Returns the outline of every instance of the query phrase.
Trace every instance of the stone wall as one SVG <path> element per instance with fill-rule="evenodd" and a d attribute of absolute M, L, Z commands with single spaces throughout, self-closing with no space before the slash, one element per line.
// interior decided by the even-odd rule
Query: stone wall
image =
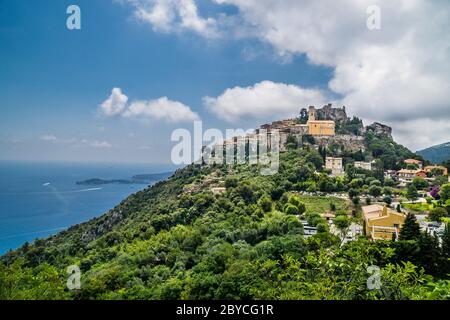
<path fill-rule="evenodd" d="M 327 136 L 323 136 L 315 137 L 316 144 L 324 147 L 328 147 L 334 144 L 339 146 L 345 148 L 345 150 L 350 150 L 356 152 L 360 150 L 365 151 L 365 139 L 363 136 L 345 135 L 337 135 L 333 137 Z"/>
<path fill-rule="evenodd" d="M 344 122 L 348 120 L 347 113 L 346 115 L 345 105 L 341 108 L 336 108 L 332 107 L 332 104 L 330 103 L 321 108 L 316 110 L 316 119 L 319 120 L 330 120 Z"/>
<path fill-rule="evenodd" d="M 366 131 L 372 131 L 377 135 L 386 135 L 392 138 L 392 128 L 386 125 L 376 122 L 375 122 L 369 126 L 366 127 Z"/>

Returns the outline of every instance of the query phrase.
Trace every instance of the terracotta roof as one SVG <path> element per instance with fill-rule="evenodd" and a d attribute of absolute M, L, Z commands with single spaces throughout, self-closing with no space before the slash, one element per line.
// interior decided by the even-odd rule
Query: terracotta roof
<path fill-rule="evenodd" d="M 404 160 L 404 163 L 411 163 L 418 164 L 422 163 L 421 161 L 414 159 L 408 159 Z"/>
<path fill-rule="evenodd" d="M 425 172 L 424 173 L 426 172 L 423 170 L 418 169 L 416 170 L 402 169 L 398 171 L 398 173 L 413 174 L 417 174 L 421 172 Z"/>

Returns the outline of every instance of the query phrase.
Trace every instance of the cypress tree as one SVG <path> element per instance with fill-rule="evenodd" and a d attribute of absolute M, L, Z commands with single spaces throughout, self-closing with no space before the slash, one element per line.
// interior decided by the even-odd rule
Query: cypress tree
<path fill-rule="evenodd" d="M 408 213 L 406 217 L 405 222 L 402 227 L 400 231 L 400 235 L 399 236 L 400 240 L 417 240 L 420 236 L 420 227 L 417 221 L 416 216 L 412 213 Z"/>
<path fill-rule="evenodd" d="M 442 273 L 445 274 L 449 274 L 450 272 L 450 224 L 448 223 L 447 222 L 444 233 L 442 237 Z"/>
<path fill-rule="evenodd" d="M 441 251 L 439 246 L 439 242 L 436 236 L 430 234 L 426 232 L 422 232 L 418 240 L 419 252 L 418 260 L 420 265 L 430 274 L 435 275 L 439 272 L 439 263 L 441 259 Z"/>

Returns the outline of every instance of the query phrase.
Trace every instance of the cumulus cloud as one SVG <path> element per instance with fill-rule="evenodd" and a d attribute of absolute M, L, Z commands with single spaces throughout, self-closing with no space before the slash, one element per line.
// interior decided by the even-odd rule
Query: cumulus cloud
<path fill-rule="evenodd" d="M 372 119 L 398 126 L 416 121 L 450 120 L 449 104 L 450 96 L 450 8 L 448 1 L 432 0 L 342 0 L 338 1 L 318 0 L 210 0 L 214 4 L 235 6 L 238 10 L 237 14 L 216 19 L 201 17 L 197 10 L 191 11 L 193 21 L 200 20 L 199 28 L 183 22 L 180 12 L 188 3 L 194 9 L 200 1 L 162 0 L 129 0 L 137 7 L 156 16 L 148 20 L 156 31 L 190 30 L 207 37 L 205 30 L 214 30 L 222 35 L 236 36 L 236 30 L 244 30 L 239 34 L 256 38 L 269 45 L 282 57 L 305 55 L 311 64 L 328 66 L 335 69 L 329 83 L 329 95 L 341 97 L 339 103 L 347 106 L 350 112 L 366 119 Z M 258 91 L 254 88 L 233 88 L 227 90 L 219 97 L 205 99 L 207 105 L 219 115 L 229 120 L 242 115 L 258 115 L 257 110 L 265 112 L 266 108 L 251 100 L 256 110 L 251 113 L 245 105 L 241 112 L 235 105 L 248 103 L 251 95 L 243 94 Z M 381 9 L 381 30 L 368 30 L 366 23 L 369 16 L 366 10 L 374 4 Z M 239 93 L 245 100 L 241 104 L 236 98 Z M 399 139 L 407 137 L 398 132 Z M 412 140 L 408 146 L 415 147 Z"/>
<path fill-rule="evenodd" d="M 99 141 L 95 140 L 93 141 L 84 139 L 82 140 L 81 141 L 82 145 L 83 145 L 95 148 L 104 149 L 108 149 L 113 147 L 114 146 L 110 143 L 106 141 Z"/>
<path fill-rule="evenodd" d="M 344 0 L 335 2 L 311 0 L 296 1 L 254 0 L 214 0 L 218 3 L 232 4 L 238 7 L 244 18 L 255 26 L 255 33 L 262 40 L 272 45 L 281 55 L 292 54 L 305 54 L 311 63 L 335 67 L 334 75 L 329 84 L 329 88 L 335 93 L 342 95 L 342 102 L 361 116 L 389 120 L 416 117 L 440 118 L 449 105 L 450 97 L 450 35 L 448 31 L 450 24 L 450 6 L 445 1 L 405 0 L 383 1 L 363 0 Z M 367 9 L 372 4 L 379 4 L 382 19 L 381 30 L 371 31 L 366 27 Z"/>
<path fill-rule="evenodd" d="M 140 100 L 134 101 L 127 105 L 128 97 L 122 93 L 120 88 L 114 88 L 112 96 L 100 105 L 100 110 L 104 115 L 111 116 L 119 115 L 125 118 L 137 118 L 142 119 L 163 120 L 170 123 L 199 120 L 198 114 L 192 111 L 189 106 L 177 101 L 173 101 L 165 97 L 152 100 Z M 113 95 L 120 96 L 120 101 L 126 103 L 120 104 L 120 108 L 112 108 L 118 112 L 104 112 L 104 107 L 106 104 L 108 111 L 112 105 L 111 101 L 116 101 L 112 97 Z"/>
<path fill-rule="evenodd" d="M 121 1 L 131 4 L 135 10 L 134 14 L 139 19 L 150 24 L 154 31 L 165 32 L 172 32 L 191 31 L 200 34 L 205 37 L 210 38 L 218 37 L 217 20 L 211 17 L 204 18 L 199 15 L 198 8 L 195 0 L 125 0 Z"/>
<path fill-rule="evenodd" d="M 450 120 L 444 118 L 440 120 L 434 120 L 425 118 L 423 119 L 413 119 L 400 122 L 387 122 L 388 124 L 393 126 L 393 134 L 398 142 L 409 147 L 415 151 L 427 148 L 433 145 L 449 142 L 450 138 L 449 134 L 450 130 Z"/>
<path fill-rule="evenodd" d="M 57 137 L 55 135 L 49 134 L 43 134 L 45 135 L 41 135 L 40 138 L 41 140 L 49 142 L 54 142 L 58 141 Z"/>
<path fill-rule="evenodd" d="M 156 100 L 138 101 L 133 102 L 123 114 L 124 117 L 131 118 L 141 118 L 141 117 L 159 120 L 165 120 L 173 123 L 187 121 L 193 121 L 199 119 L 198 115 L 192 111 L 189 107 L 180 102 L 170 100 L 166 97 L 162 97 Z"/>
<path fill-rule="evenodd" d="M 323 95 L 319 90 L 313 89 L 305 89 L 299 86 L 280 83 L 275 83 L 271 81 L 263 81 L 252 86 L 246 87 L 236 87 L 225 90 L 219 97 L 203 97 L 204 105 L 218 116 L 229 121 L 234 121 L 239 119 L 248 117 L 255 118 L 266 118 L 275 115 L 282 117 L 288 117 L 299 113 L 300 108 L 305 106 L 324 103 L 325 99 Z"/>
<path fill-rule="evenodd" d="M 106 116 L 112 116 L 119 115 L 123 112 L 128 101 L 128 97 L 122 93 L 122 92 L 120 88 L 113 88 L 111 94 L 108 99 L 103 102 L 100 106 L 100 113 Z"/>

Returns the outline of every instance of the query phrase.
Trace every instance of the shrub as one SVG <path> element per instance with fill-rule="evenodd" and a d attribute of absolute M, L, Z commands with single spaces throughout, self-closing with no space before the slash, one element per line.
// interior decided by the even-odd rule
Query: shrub
<path fill-rule="evenodd" d="M 295 206 L 289 203 L 285 205 L 284 210 L 285 213 L 291 215 L 298 215 L 300 214 L 299 209 Z"/>

